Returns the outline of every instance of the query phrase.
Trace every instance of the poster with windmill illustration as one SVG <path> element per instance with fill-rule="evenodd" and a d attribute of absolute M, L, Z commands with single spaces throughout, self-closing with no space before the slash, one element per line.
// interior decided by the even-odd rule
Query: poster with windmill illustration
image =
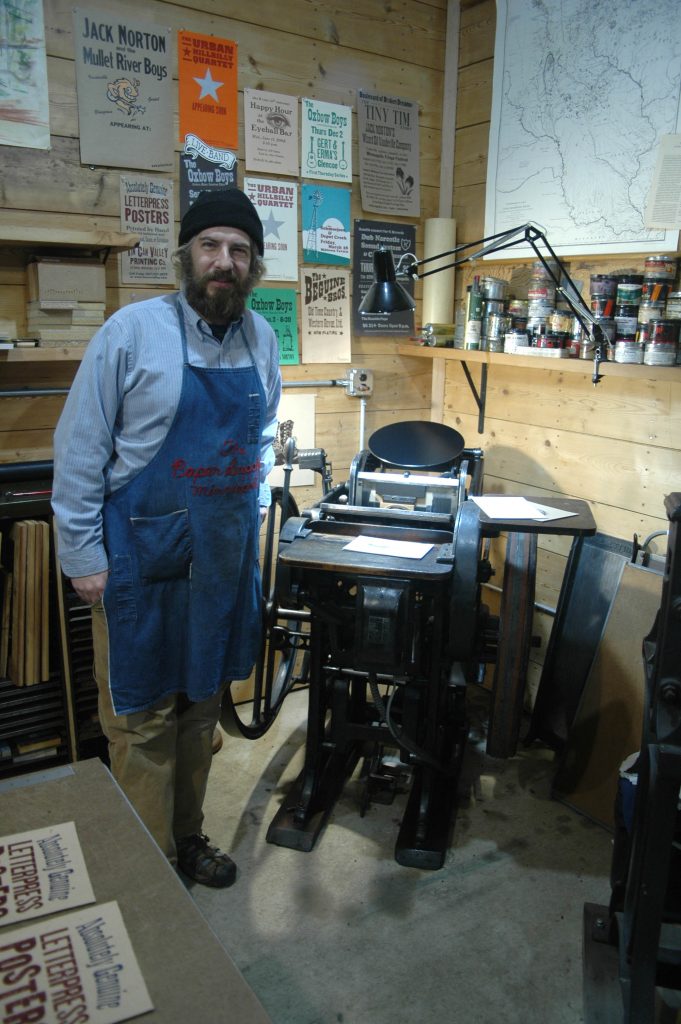
<path fill-rule="evenodd" d="M 346 266 L 350 264 L 350 190 L 346 189 L 321 185 L 304 185 L 302 187 L 302 218 L 303 262 L 308 263 L 320 263 Z"/>
<path fill-rule="evenodd" d="M 357 99 L 358 143 L 362 210 L 394 215 L 418 217 L 420 214 L 419 141 L 418 104 L 411 100 L 358 90 Z"/>

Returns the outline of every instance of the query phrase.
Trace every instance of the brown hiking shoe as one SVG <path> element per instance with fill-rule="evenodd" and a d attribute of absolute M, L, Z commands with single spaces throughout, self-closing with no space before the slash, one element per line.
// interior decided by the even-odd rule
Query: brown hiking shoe
<path fill-rule="evenodd" d="M 176 844 L 179 869 L 188 877 L 201 884 L 218 888 L 230 887 L 235 881 L 237 869 L 235 863 L 229 856 L 210 844 L 208 837 L 203 834 L 194 834 L 176 840 Z"/>

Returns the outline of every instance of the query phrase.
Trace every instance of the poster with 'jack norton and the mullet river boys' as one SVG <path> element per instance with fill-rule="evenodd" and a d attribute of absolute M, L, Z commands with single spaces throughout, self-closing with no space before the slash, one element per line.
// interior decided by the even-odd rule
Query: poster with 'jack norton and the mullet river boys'
<path fill-rule="evenodd" d="M 171 28 L 137 21 L 122 14 L 78 8 L 73 11 L 74 39 L 81 161 L 85 164 L 163 171 L 172 171 L 174 163 L 172 110 Z"/>

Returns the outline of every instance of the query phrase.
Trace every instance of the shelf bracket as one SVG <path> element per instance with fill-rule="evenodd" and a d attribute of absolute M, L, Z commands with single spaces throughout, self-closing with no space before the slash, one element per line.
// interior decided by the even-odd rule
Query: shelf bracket
<path fill-rule="evenodd" d="M 478 434 L 484 433 L 484 426 L 488 368 L 487 363 L 481 363 L 480 393 L 478 391 L 474 382 L 467 364 L 464 360 L 460 364 L 464 372 L 478 409 Z"/>

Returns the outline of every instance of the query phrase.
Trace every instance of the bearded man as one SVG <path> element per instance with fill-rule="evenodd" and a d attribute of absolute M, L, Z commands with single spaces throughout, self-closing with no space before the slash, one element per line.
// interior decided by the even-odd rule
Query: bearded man
<path fill-rule="evenodd" d="M 217 888 L 233 884 L 237 865 L 203 834 L 203 805 L 223 690 L 230 680 L 249 677 L 260 640 L 259 522 L 271 498 L 266 478 L 274 462 L 273 449 L 281 386 L 276 335 L 264 319 L 246 307 L 246 298 L 263 273 L 263 227 L 253 204 L 242 191 L 233 188 L 201 193 L 182 218 L 175 261 L 180 271 L 180 292 L 131 304 L 113 314 L 88 345 L 55 432 L 53 502 L 61 567 L 79 597 L 91 607 L 100 724 L 108 741 L 112 773 L 169 860 L 191 879 Z"/>

